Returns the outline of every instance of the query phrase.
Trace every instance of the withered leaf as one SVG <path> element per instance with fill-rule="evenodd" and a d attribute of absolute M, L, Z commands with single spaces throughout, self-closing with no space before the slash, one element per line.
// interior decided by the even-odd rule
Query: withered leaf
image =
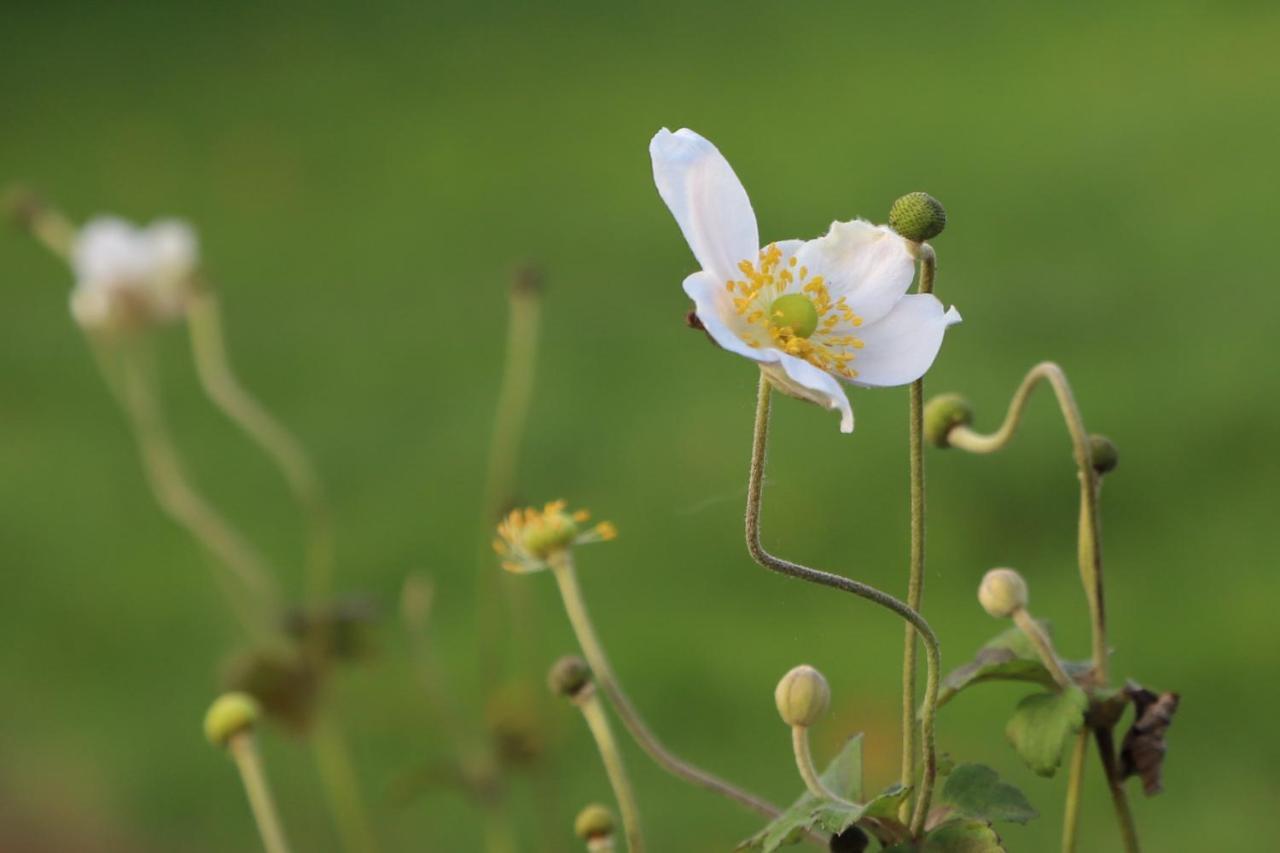
<path fill-rule="evenodd" d="M 1172 721 L 1180 700 L 1179 694 L 1172 692 L 1157 694 L 1132 681 L 1126 684 L 1125 692 L 1134 704 L 1136 718 L 1123 739 L 1121 751 L 1121 779 L 1136 775 L 1142 780 L 1145 794 L 1151 796 L 1162 791 L 1162 765 L 1167 748 L 1165 735 Z"/>

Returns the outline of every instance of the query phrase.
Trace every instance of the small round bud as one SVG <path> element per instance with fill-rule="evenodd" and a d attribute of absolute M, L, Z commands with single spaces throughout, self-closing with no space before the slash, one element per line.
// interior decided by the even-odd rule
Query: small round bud
<path fill-rule="evenodd" d="M 833 853 L 865 853 L 870 843 L 868 835 L 855 825 L 850 827 L 843 832 L 832 836 L 829 843 L 829 850 Z"/>
<path fill-rule="evenodd" d="M 946 213 L 941 203 L 929 194 L 922 192 L 913 192 L 901 197 L 894 202 L 889 213 L 889 226 L 900 235 L 914 242 L 923 242 L 936 236 L 944 230 L 946 223 Z"/>
<path fill-rule="evenodd" d="M 615 825 L 613 814 L 607 807 L 599 804 L 590 804 L 580 811 L 574 822 L 575 835 L 584 840 L 591 840 L 609 836 L 613 834 Z"/>
<path fill-rule="evenodd" d="M 1116 468 L 1118 464 L 1118 451 L 1114 443 L 1108 438 L 1099 434 L 1094 434 L 1089 437 L 1091 459 L 1094 470 L 1099 474 L 1107 474 Z"/>
<path fill-rule="evenodd" d="M 780 716 L 788 725 L 808 727 L 812 725 L 826 713 L 830 700 L 830 689 L 824 676 L 812 666 L 800 665 L 789 671 L 779 682 L 775 690 L 775 700 Z"/>
<path fill-rule="evenodd" d="M 769 309 L 769 321 L 777 328 L 789 328 L 796 337 L 807 338 L 816 331 L 819 320 L 817 308 L 809 297 L 802 293 L 791 293 L 779 297 L 772 302 Z"/>
<path fill-rule="evenodd" d="M 973 420 L 973 411 L 969 402 L 963 397 L 957 394 L 944 394 L 931 399 L 923 409 L 923 432 L 926 439 L 936 447 L 945 448 L 949 446 L 948 435 L 954 427 L 971 424 Z"/>
<path fill-rule="evenodd" d="M 1027 606 L 1028 600 L 1028 589 L 1024 580 L 1017 571 L 1007 568 L 996 568 L 987 572 L 982 579 L 978 593 L 979 600 L 984 609 L 992 616 L 998 618 L 1007 618 Z"/>
<path fill-rule="evenodd" d="M 231 692 L 222 695 L 215 700 L 206 713 L 204 720 L 204 732 L 210 743 L 216 746 L 225 746 L 234 735 L 252 728 L 261 714 L 258 702 L 249 694 L 241 692 Z"/>
<path fill-rule="evenodd" d="M 568 698 L 572 698 L 591 683 L 592 673 L 586 661 L 577 656 L 564 656 L 555 662 L 549 671 L 547 681 L 552 693 Z"/>

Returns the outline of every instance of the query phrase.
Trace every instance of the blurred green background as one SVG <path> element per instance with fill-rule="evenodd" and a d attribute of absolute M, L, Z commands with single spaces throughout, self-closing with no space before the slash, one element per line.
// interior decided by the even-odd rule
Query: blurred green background
<path fill-rule="evenodd" d="M 474 612 L 483 474 L 501 364 L 509 271 L 523 259 L 543 264 L 548 280 L 538 386 L 520 468 L 520 494 L 532 502 L 562 496 L 618 523 L 620 540 L 581 553 L 582 579 L 617 668 L 653 725 L 676 750 L 775 799 L 800 789 L 770 694 L 778 675 L 805 660 L 832 680 L 836 710 L 816 736 L 822 757 L 848 732 L 867 731 L 871 786 L 895 776 L 901 626 L 870 606 L 767 574 L 747 560 L 740 529 L 755 380 L 752 368 L 684 328 L 680 282 L 694 262 L 652 183 L 646 143 L 659 127 L 691 126 L 719 144 L 749 189 L 765 239 L 819 235 L 833 218 L 883 218 L 896 195 L 923 188 L 946 202 L 951 224 L 938 240 L 940 296 L 962 309 L 925 391 L 963 390 L 992 428 L 1025 369 L 1047 357 L 1067 368 L 1091 428 L 1113 436 L 1123 457 L 1103 500 L 1115 674 L 1184 694 L 1166 768 L 1167 794 L 1134 803 L 1148 850 L 1263 849 L 1280 829 L 1275 545 L 1274 235 L 1280 114 L 1280 10 L 1273 3 L 764 3 L 469 3 L 5 4 L 0 32 L 0 178 L 34 184 L 72 215 L 185 216 L 199 227 L 207 269 L 224 290 L 233 355 L 245 379 L 311 447 L 337 506 L 342 589 L 373 593 L 386 607 L 375 658 L 332 685 L 387 850 L 481 850 L 480 812 L 447 786 L 398 803 L 395 780 L 449 754 L 449 738 L 430 723 L 394 611 L 405 573 L 420 569 L 437 581 L 437 649 L 465 707 L 478 709 Z M 0 235 L 0 566 L 0 848 L 18 850 L 244 851 L 258 844 L 232 765 L 205 744 L 198 728 L 224 658 L 246 643 L 220 598 L 205 555 L 155 508 L 129 434 L 66 311 L 69 271 L 21 233 Z M 1068 655 L 1086 657 L 1088 630 L 1074 564 L 1075 480 L 1064 430 L 1047 395 L 1010 451 L 988 459 L 931 451 L 927 612 L 952 667 L 1000 628 L 973 599 L 982 571 L 1000 563 L 1021 567 Z M 832 414 L 786 399 L 776 409 L 765 531 L 774 550 L 902 593 L 906 560 L 906 392 L 854 391 L 858 432 L 843 437 Z M 197 480 L 289 571 L 284 582 L 300 593 L 300 526 L 279 478 L 197 391 L 182 331 L 159 336 L 167 404 Z M 1004 833 L 1013 851 L 1055 850 L 1065 780 L 1032 777 L 1003 741 L 1003 720 L 1024 689 L 987 685 L 943 710 L 940 745 L 958 760 L 987 760 L 1023 787 L 1043 817 Z M 548 702 L 551 812 L 540 822 L 529 782 L 513 787 L 527 850 L 577 850 L 568 828 L 578 806 L 610 794 L 588 737 L 572 709 Z M 654 850 L 726 850 L 757 823 L 732 806 L 673 782 L 627 744 Z M 267 735 L 268 766 L 298 850 L 337 849 L 309 754 L 295 738 Z M 537 609 L 527 677 L 539 696 L 543 667 L 573 647 L 549 576 L 526 577 Z M 1101 776 L 1091 760 L 1081 850 L 1119 849 Z"/>

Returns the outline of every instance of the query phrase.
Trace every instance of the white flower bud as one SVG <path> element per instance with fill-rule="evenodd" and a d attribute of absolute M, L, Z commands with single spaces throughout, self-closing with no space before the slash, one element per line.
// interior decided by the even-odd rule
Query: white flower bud
<path fill-rule="evenodd" d="M 1017 571 L 1007 568 L 996 568 L 987 572 L 982 579 L 978 593 L 979 602 L 989 614 L 997 618 L 1009 618 L 1016 612 L 1026 607 L 1028 602 L 1028 589 L 1024 580 Z"/>
<path fill-rule="evenodd" d="M 807 727 L 818 721 L 828 710 L 830 699 L 830 689 L 824 676 L 812 666 L 800 665 L 789 671 L 779 682 L 775 690 L 775 700 L 780 716 L 788 725 Z"/>

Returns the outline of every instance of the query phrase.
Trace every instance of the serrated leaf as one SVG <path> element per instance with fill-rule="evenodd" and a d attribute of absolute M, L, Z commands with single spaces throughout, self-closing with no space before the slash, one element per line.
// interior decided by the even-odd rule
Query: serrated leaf
<path fill-rule="evenodd" d="M 1055 684 L 1053 677 L 1040 660 L 1034 647 L 1023 631 L 1015 626 L 999 634 L 979 649 L 973 661 L 947 674 L 942 681 L 938 701 L 940 707 L 964 689 L 975 684 L 994 680 L 1031 682 L 1051 686 Z M 1074 678 L 1087 672 L 1091 667 L 1091 663 L 1066 661 L 1062 664 L 1068 675 Z M 1040 626 L 1049 634 L 1049 623 L 1041 621 Z"/>
<path fill-rule="evenodd" d="M 967 763 L 957 766 L 946 780 L 939 795 L 939 803 L 949 805 L 957 814 L 989 822 L 1006 821 L 1024 824 L 1037 817 L 1038 813 L 1018 788 L 1001 780 L 994 769 L 980 764 Z"/>
<path fill-rule="evenodd" d="M 919 853 L 1006 853 L 1000 838 L 991 825 L 981 820 L 959 819 L 945 823 L 928 833 L 919 848 Z"/>
<path fill-rule="evenodd" d="M 894 785 L 865 804 L 857 804 L 862 794 L 862 734 L 857 734 L 849 740 L 820 776 L 825 786 L 833 792 L 851 801 L 853 805 L 820 799 L 807 791 L 779 816 L 760 831 L 739 845 L 737 850 L 757 850 L 767 853 L 803 840 L 807 833 L 814 830 L 835 834 L 842 832 L 864 817 L 873 816 L 896 819 L 897 809 L 910 790 L 899 785 Z"/>
<path fill-rule="evenodd" d="M 1016 708 L 1006 727 L 1006 736 L 1025 763 L 1036 773 L 1043 776 L 1052 776 L 1060 765 L 1062 753 L 1066 743 L 1083 725 L 1089 702 L 1087 695 L 1077 686 L 1059 692 L 1034 694 L 1023 699 Z"/>

